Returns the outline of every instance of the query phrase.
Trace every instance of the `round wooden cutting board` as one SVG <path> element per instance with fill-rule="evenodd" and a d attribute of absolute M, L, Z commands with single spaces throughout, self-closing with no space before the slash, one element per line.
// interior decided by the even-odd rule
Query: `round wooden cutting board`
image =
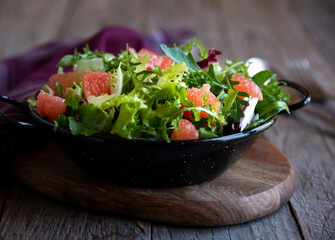
<path fill-rule="evenodd" d="M 213 180 L 198 185 L 176 188 L 155 189 L 133 188 L 116 185 L 91 177 L 78 168 L 54 143 L 48 143 L 38 151 L 19 153 L 14 157 L 12 166 L 14 173 L 21 182 L 38 193 L 62 201 L 83 207 L 111 213 L 122 216 L 172 224 L 200 226 L 220 226 L 245 222 L 267 215 L 277 210 L 289 200 L 295 189 L 294 169 L 287 158 L 270 142 L 259 137 L 254 144 L 240 160 L 228 170 Z"/>

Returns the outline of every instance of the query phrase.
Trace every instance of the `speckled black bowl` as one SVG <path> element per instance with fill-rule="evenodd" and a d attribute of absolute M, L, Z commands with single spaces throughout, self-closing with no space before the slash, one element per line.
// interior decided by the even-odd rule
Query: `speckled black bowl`
<path fill-rule="evenodd" d="M 272 118 L 257 128 L 245 132 L 232 134 L 217 138 L 167 142 L 163 141 L 154 141 L 130 140 L 117 137 L 88 137 L 81 135 L 75 136 L 67 129 L 59 128 L 55 134 L 55 139 L 69 157 L 84 170 L 90 174 L 108 181 L 118 184 L 136 187 L 149 187 L 153 188 L 162 187 L 176 187 L 201 183 L 214 178 L 225 170 L 243 156 L 244 152 L 248 149 L 255 140 L 256 136 L 266 130 L 273 125 L 277 117 L 277 115 Z M 0 112 L 0 118 L 5 121 L 14 124 L 34 129 L 41 128 L 50 133 L 53 131 L 54 125 L 40 117 L 33 109 L 3 95 L 0 100 L 11 104 L 22 109 L 28 110 L 35 121 L 34 124 L 22 122 L 8 118 L 6 115 Z M 302 107 L 308 103 L 310 99 L 307 91 L 299 85 L 287 81 L 287 85 L 295 89 L 302 94 L 302 99 L 294 104 L 290 104 L 290 109 L 294 110 Z"/>
<path fill-rule="evenodd" d="M 256 136 L 268 128 L 275 122 L 275 117 L 261 126 L 251 131 L 236 134 L 218 138 L 210 139 L 164 142 L 166 141 L 151 141 L 131 140 L 113 137 L 96 137 L 74 136 L 68 130 L 60 129 L 57 134 L 58 143 L 63 149 L 78 165 L 91 174 L 97 177 L 119 184 L 140 187 L 172 187 L 188 185 L 200 183 L 213 178 L 222 172 L 239 159 L 254 141 Z"/>

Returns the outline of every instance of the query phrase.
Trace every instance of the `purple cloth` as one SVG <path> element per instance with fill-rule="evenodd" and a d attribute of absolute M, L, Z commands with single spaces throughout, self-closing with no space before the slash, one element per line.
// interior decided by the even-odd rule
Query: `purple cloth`
<path fill-rule="evenodd" d="M 0 93 L 10 95 L 11 97 L 24 99 L 27 94 L 37 89 L 48 81 L 49 77 L 57 72 L 57 68 L 55 66 L 64 55 L 73 54 L 75 47 L 80 51 L 87 43 L 91 50 L 96 50 L 108 52 L 116 54 L 125 49 L 127 43 L 136 50 L 143 48 L 147 48 L 156 52 L 161 53 L 159 47 L 159 43 L 164 43 L 171 46 L 174 43 L 183 44 L 190 40 L 195 35 L 193 31 L 189 30 L 158 30 L 146 36 L 140 34 L 133 30 L 121 27 L 108 27 L 87 40 L 79 42 L 67 40 L 59 40 L 36 48 L 26 53 L 0 62 Z"/>
<path fill-rule="evenodd" d="M 92 50 L 97 50 L 109 52 L 115 54 L 119 53 L 121 49 L 125 49 L 127 43 L 138 51 L 141 47 L 150 48 L 150 47 L 145 38 L 136 32 L 128 29 L 117 27 L 112 27 L 104 30 L 87 40 L 81 42 L 67 41 L 63 40 L 50 43 L 32 50 L 22 55 L 11 58 L 0 63 L 1 79 L 0 78 L 1 86 L 0 92 L 5 92 L 14 88 L 19 88 L 27 85 L 28 82 L 31 86 L 38 84 L 39 86 L 48 81 L 49 77 L 57 72 L 57 68 L 55 66 L 64 55 L 72 54 L 75 48 L 81 50 L 87 43 Z"/>
<path fill-rule="evenodd" d="M 1 61 L 0 62 L 0 94 L 12 97 L 17 100 L 25 100 L 29 97 L 42 86 L 48 82 L 49 77 L 57 72 L 56 65 L 63 56 L 69 54 L 73 54 L 75 47 L 80 51 L 88 44 L 91 50 L 98 50 L 118 54 L 121 50 L 125 50 L 127 43 L 137 51 L 144 47 L 162 55 L 159 44 L 164 43 L 170 47 L 173 43 L 180 44 L 184 44 L 191 40 L 196 35 L 194 31 L 186 29 L 157 30 L 147 35 L 142 35 L 135 31 L 127 28 L 119 27 L 109 27 L 104 29 L 95 35 L 88 39 L 83 41 L 63 40 L 58 40 L 38 47 L 20 55 Z M 7 104 L 0 104 L 0 110 L 4 112 L 14 113 L 18 110 Z"/>
<path fill-rule="evenodd" d="M 57 72 L 56 64 L 64 55 L 73 54 L 75 47 L 80 51 L 87 43 L 91 50 L 98 50 L 118 54 L 120 50 L 125 49 L 127 44 L 137 50 L 143 48 L 147 48 L 160 54 L 159 42 L 167 45 L 178 44 L 184 44 L 193 38 L 195 34 L 193 31 L 185 29 L 177 30 L 157 30 L 146 36 L 140 34 L 135 31 L 126 28 L 118 27 L 108 27 L 87 40 L 81 41 L 59 40 L 44 45 L 22 54 L 0 62 L 0 94 L 9 96 L 17 100 L 24 100 L 33 95 L 35 91 L 48 82 L 49 77 Z M 32 147 L 41 137 L 34 132 L 24 130 L 19 128 L 9 128 L 0 121 L 0 167 L 3 161 L 8 159 L 14 150 Z M 7 116 L 23 121 L 28 122 L 31 120 L 27 114 L 8 104 L 1 103 L 0 107 L 0 111 L 6 112 Z M 32 138 L 36 135 L 35 139 Z M 13 145 L 16 145 L 15 149 Z"/>

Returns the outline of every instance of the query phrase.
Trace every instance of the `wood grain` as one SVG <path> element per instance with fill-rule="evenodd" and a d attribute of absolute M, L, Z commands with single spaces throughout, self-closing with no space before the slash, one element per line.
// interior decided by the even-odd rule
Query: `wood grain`
<path fill-rule="evenodd" d="M 227 225 L 245 222 L 265 216 L 277 210 L 289 200 L 295 188 L 294 171 L 286 157 L 267 140 L 259 138 L 242 159 L 225 173 L 213 180 L 202 184 L 178 188 L 156 189 L 129 188 L 108 183 L 91 177 L 83 172 L 54 144 L 48 144 L 40 151 L 18 154 L 13 161 L 13 171 L 17 178 L 30 188 L 46 196 L 76 205 L 128 217 L 159 222 L 182 225 L 211 226 Z"/>
<path fill-rule="evenodd" d="M 0 1 L 1 6 L 0 9 L 0 28 L 1 32 L 0 37 L 0 42 L 6 46 L 0 48 L 0 54 L 1 58 L 11 56 L 28 50 L 41 44 L 54 40 L 59 37 L 57 36 L 58 30 L 61 26 L 62 20 L 61 16 L 66 8 L 66 0 L 61 0 L 56 2 L 52 1 L 48 1 L 32 0 L 28 5 L 23 2 L 13 1 Z M 47 11 L 51 9 L 53 11 Z"/>
<path fill-rule="evenodd" d="M 48 1 L 36 0 L 30 1 L 16 0 L 10 1 L 0 0 L 0 60 L 19 53 L 39 44 L 58 38 L 86 38 L 108 25 L 121 25 L 131 27 L 141 32 L 147 33 L 162 28 L 193 28 L 206 46 L 222 50 L 224 54 L 220 59 L 240 57 L 244 59 L 255 56 L 266 58 L 278 68 L 280 75 L 290 79 L 292 74 L 285 68 L 285 60 L 306 58 L 310 60 L 313 74 L 322 87 L 331 94 L 335 91 L 334 77 L 335 61 L 334 47 L 335 37 L 334 27 L 335 19 L 334 10 L 334 0 L 317 1 L 313 0 L 286 0 L 278 1 L 256 0 L 252 1 L 230 0 L 216 0 L 206 1 L 200 0 L 170 1 L 152 0 L 126 1 L 126 10 L 120 0 L 98 0 L 94 5 L 86 1 Z M 93 239 L 98 237 L 117 239 L 281 239 L 334 239 L 335 233 L 334 201 L 335 197 L 334 182 L 335 137 L 333 121 L 335 115 L 333 102 L 328 101 L 321 104 L 314 104 L 290 117 L 283 117 L 265 134 L 291 161 L 297 172 L 297 189 L 290 202 L 275 213 L 252 222 L 227 227 L 209 228 L 187 228 L 128 220 L 68 206 L 32 193 L 14 182 L 8 175 L 8 169 L 1 169 L 3 179 L 0 188 L 0 205 L 2 212 L 0 223 L 0 237 L 6 239 L 22 238 Z"/>
<path fill-rule="evenodd" d="M 275 139 L 283 144 L 278 147 L 285 149 L 286 154 L 290 159 L 294 159 L 292 163 L 297 172 L 297 190 L 291 201 L 294 212 L 306 239 L 332 239 L 335 233 L 332 223 L 334 220 L 334 202 L 335 196 L 334 189 L 331 185 L 335 180 L 334 170 L 335 166 L 335 162 L 328 159 L 335 159 L 335 153 L 333 147 L 335 143 L 334 139 L 335 135 L 334 118 L 334 113 L 326 109 L 334 109 L 335 102 L 331 102 L 322 107 L 313 104 L 307 107 L 305 111 L 296 113 L 290 118 L 280 119 L 274 127 L 275 135 L 267 135 L 271 140 Z M 281 130 L 287 127 L 287 124 L 294 128 L 303 128 L 308 130 L 297 135 Z M 287 138 L 300 143 L 293 146 L 286 142 Z M 302 150 L 297 152 L 297 145 L 301 149 L 319 149 L 314 151 Z"/>

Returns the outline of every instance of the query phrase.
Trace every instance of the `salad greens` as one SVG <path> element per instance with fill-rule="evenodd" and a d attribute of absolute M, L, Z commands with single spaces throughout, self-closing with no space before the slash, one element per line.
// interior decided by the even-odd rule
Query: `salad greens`
<path fill-rule="evenodd" d="M 249 76 L 248 71 L 249 64 L 239 60 L 234 61 L 228 60 L 221 66 L 215 56 L 222 53 L 216 50 L 207 51 L 197 38 L 190 42 L 184 46 L 167 47 L 164 43 L 160 45 L 162 50 L 167 57 L 162 57 L 145 50 L 146 54 L 141 54 L 128 47 L 117 56 L 99 51 L 91 51 L 87 45 L 80 54 L 76 49 L 73 55 L 66 55 L 58 62 L 59 74 L 63 74 L 63 67 L 73 66 L 73 71 L 78 71 L 84 76 L 88 71 L 108 73 L 110 77 L 108 84 L 111 93 L 89 95 L 83 80 L 74 83 L 69 87 L 65 87 L 60 83 L 56 81 L 56 90 L 46 86 L 41 89 L 50 94 L 65 99 L 66 111 L 59 114 L 55 121 L 55 130 L 59 127 L 69 128 L 74 135 L 82 134 L 87 136 L 94 135 L 113 135 L 129 139 L 160 140 L 171 141 L 171 135 L 173 131 L 179 131 L 179 124 L 182 119 L 186 119 L 194 125 L 199 134 L 199 138 L 211 138 L 251 129 L 261 124 L 282 110 L 289 112 L 287 104 L 289 98 L 276 79 L 277 75 L 267 71 L 260 72 L 253 76 Z M 249 91 L 239 91 L 236 87 L 240 82 L 232 80 L 233 75 L 240 75 L 251 80 L 261 88 L 262 100 L 249 95 Z M 208 85 L 216 103 L 210 102 L 206 92 L 201 93 L 202 105 L 198 104 L 188 95 Z M 194 49 L 198 49 L 200 61 L 196 61 L 193 56 Z M 163 66 L 164 62 L 169 57 L 171 61 L 167 66 Z M 36 101 L 30 101 L 32 105 L 36 106 Z M 202 61 L 206 66 L 198 64 Z M 67 89 L 65 95 L 63 89 Z"/>

